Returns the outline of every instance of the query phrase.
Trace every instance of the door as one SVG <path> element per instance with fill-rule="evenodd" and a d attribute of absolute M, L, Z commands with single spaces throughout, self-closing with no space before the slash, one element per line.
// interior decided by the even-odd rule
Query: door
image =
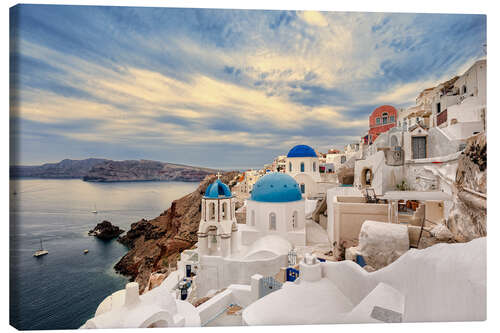
<path fill-rule="evenodd" d="M 417 137 L 412 137 L 412 147 L 413 159 L 418 159 L 427 158 L 426 151 L 426 137 L 424 136 L 415 136 Z"/>

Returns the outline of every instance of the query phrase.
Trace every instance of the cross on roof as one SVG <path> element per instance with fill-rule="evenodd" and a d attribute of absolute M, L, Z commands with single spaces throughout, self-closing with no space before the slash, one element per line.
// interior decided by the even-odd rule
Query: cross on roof
<path fill-rule="evenodd" d="M 220 172 L 217 172 L 217 177 L 219 180 L 221 175 Z"/>

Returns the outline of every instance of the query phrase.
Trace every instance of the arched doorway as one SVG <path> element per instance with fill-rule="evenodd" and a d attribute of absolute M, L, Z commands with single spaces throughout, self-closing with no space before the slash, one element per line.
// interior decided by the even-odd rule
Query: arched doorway
<path fill-rule="evenodd" d="M 394 136 L 391 136 L 391 147 L 395 147 L 399 146 L 399 144 L 398 139 L 396 135 L 392 135 Z"/>
<path fill-rule="evenodd" d="M 366 168 L 362 170 L 361 177 L 361 184 L 364 186 L 371 186 L 373 182 L 373 174 L 371 168 Z"/>

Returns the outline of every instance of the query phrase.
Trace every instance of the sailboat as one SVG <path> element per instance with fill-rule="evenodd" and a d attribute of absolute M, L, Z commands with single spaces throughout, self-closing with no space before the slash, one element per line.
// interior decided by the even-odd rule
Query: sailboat
<path fill-rule="evenodd" d="M 97 214 L 98 213 L 96 209 L 96 205 L 94 205 L 94 210 L 92 212 L 93 214 Z"/>
<path fill-rule="evenodd" d="M 45 255 L 49 253 L 48 251 L 43 249 L 43 246 L 41 238 L 40 240 L 40 249 L 35 252 L 33 256 L 36 257 L 37 257 Z"/>

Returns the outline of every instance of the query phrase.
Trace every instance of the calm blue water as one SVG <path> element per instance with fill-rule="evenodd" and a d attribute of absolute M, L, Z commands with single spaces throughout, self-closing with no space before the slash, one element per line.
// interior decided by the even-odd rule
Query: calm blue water
<path fill-rule="evenodd" d="M 11 181 L 10 226 L 10 323 L 18 329 L 76 329 L 93 315 L 99 303 L 112 292 L 123 288 L 128 279 L 115 273 L 112 266 L 127 252 L 127 248 L 115 241 L 103 241 L 87 236 L 87 232 L 99 222 L 106 219 L 128 231 L 130 224 L 143 218 L 152 219 L 168 208 L 173 200 L 191 192 L 197 187 L 198 183 L 170 182 L 90 183 L 79 180 L 54 180 L 22 179 Z M 37 258 L 33 257 L 33 253 L 38 249 L 40 238 L 50 254 Z M 94 204 L 99 214 L 92 214 Z M 83 249 L 89 249 L 89 253 L 84 256 Z"/>

